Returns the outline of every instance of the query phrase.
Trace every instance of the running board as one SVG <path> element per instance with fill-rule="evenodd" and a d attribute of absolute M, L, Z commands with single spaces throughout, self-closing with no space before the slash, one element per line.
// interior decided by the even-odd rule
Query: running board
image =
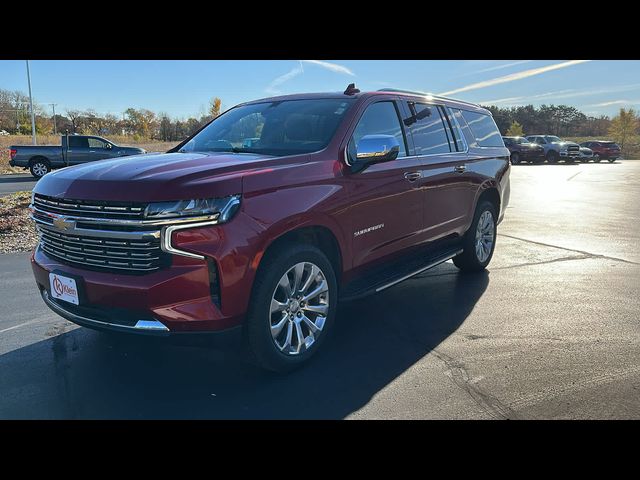
<path fill-rule="evenodd" d="M 384 290 L 399 283 L 423 272 L 449 260 L 463 252 L 463 250 L 459 250 L 445 255 L 433 261 L 427 265 L 411 273 L 389 283 L 375 289 L 376 293 Z"/>
<path fill-rule="evenodd" d="M 347 287 L 342 293 L 340 299 L 346 301 L 354 300 L 365 296 L 383 291 L 421 273 L 449 260 L 463 252 L 462 248 L 455 248 L 442 252 L 419 263 L 415 261 L 405 265 L 394 271 L 386 271 L 374 276 L 371 280 L 363 279 L 357 280 Z"/>

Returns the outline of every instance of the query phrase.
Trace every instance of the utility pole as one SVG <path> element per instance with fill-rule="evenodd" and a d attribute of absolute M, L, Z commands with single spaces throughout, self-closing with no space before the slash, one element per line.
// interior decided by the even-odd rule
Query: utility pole
<path fill-rule="evenodd" d="M 29 65 L 29 60 L 26 60 L 27 73 L 28 81 L 29 94 L 31 114 L 32 132 L 32 144 L 35 145 L 37 144 L 36 137 L 35 119 L 35 115 L 33 107 L 31 84 Z"/>
<path fill-rule="evenodd" d="M 54 135 L 57 135 L 56 126 L 56 121 L 55 106 L 58 104 L 52 103 L 48 104 L 51 105 L 53 110 L 53 121 L 54 131 Z"/>

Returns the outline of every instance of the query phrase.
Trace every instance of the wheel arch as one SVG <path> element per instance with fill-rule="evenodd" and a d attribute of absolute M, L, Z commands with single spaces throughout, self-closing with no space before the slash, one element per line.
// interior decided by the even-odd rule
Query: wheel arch
<path fill-rule="evenodd" d="M 263 264 L 264 258 L 280 248 L 285 248 L 287 244 L 305 244 L 312 245 L 320 249 L 328 258 L 334 269 L 337 279 L 341 279 L 344 262 L 344 255 L 338 239 L 332 229 L 325 225 L 319 224 L 309 224 L 292 228 L 270 239 L 262 250 L 262 254 L 256 258 L 258 263 L 256 273 Z"/>
<path fill-rule="evenodd" d="M 502 202 L 497 182 L 493 181 L 490 181 L 486 183 L 479 189 L 474 207 L 474 211 L 476 210 L 478 205 L 483 201 L 487 200 L 493 204 L 496 210 L 496 213 L 499 219 L 501 212 L 501 206 Z"/>
<path fill-rule="evenodd" d="M 49 167 L 51 167 L 51 163 L 47 156 L 41 155 L 34 155 L 29 159 L 28 163 L 28 167 L 30 167 L 38 160 L 42 160 L 47 163 Z"/>

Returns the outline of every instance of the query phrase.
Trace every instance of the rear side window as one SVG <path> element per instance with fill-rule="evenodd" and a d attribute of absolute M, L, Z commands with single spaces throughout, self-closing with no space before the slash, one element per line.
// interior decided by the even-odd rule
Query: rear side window
<path fill-rule="evenodd" d="M 352 142 L 355 147 L 364 135 L 392 135 L 396 137 L 400 146 L 399 158 L 406 156 L 406 152 L 405 141 L 396 107 L 394 103 L 390 101 L 384 101 L 375 103 L 367 107 L 356 127 L 352 137 Z"/>
<path fill-rule="evenodd" d="M 434 106 L 418 103 L 414 103 L 411 107 L 415 109 L 415 116 L 416 120 L 411 126 L 411 131 L 416 155 L 425 155 L 443 153 L 448 153 L 451 151 L 446 126 L 438 108 Z"/>
<path fill-rule="evenodd" d="M 88 138 L 84 137 L 69 136 L 68 139 L 68 147 L 71 148 L 89 148 Z"/>
<path fill-rule="evenodd" d="M 465 138 L 469 146 L 477 146 L 477 142 L 475 137 L 462 114 L 462 111 L 459 109 L 450 109 L 455 119 L 460 127 Z"/>
<path fill-rule="evenodd" d="M 460 127 L 454 117 L 452 109 L 447 107 L 445 110 L 445 114 L 448 119 L 454 139 L 457 151 L 461 152 L 466 150 L 466 146 L 463 138 L 463 134 Z"/>
<path fill-rule="evenodd" d="M 462 113 L 473 133 L 479 146 L 484 147 L 500 147 L 504 146 L 503 140 L 497 127 L 492 117 L 485 114 L 463 110 Z"/>

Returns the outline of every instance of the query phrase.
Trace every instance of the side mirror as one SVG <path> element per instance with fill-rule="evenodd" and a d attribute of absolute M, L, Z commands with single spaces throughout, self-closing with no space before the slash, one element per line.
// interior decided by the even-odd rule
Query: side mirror
<path fill-rule="evenodd" d="M 398 140 L 393 135 L 367 135 L 362 137 L 355 147 L 355 158 L 351 155 L 352 166 L 351 166 L 352 172 L 356 173 L 363 170 L 368 166 L 372 164 L 396 160 L 399 153 L 400 147 Z"/>

